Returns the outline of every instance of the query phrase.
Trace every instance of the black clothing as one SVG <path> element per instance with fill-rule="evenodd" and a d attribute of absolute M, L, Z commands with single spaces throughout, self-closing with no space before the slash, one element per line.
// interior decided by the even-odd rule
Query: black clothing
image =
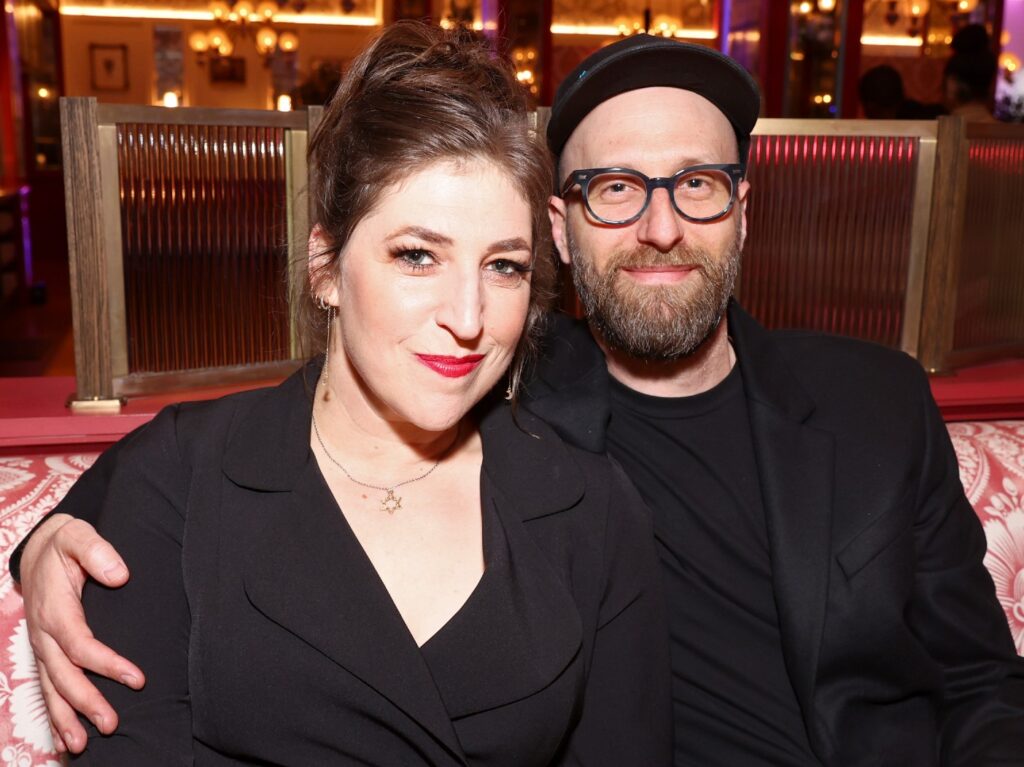
<path fill-rule="evenodd" d="M 484 452 L 481 476 L 486 572 L 468 602 L 420 649 L 340 511 L 309 448 L 311 400 L 318 368 L 309 365 L 278 387 L 167 409 L 105 453 L 71 490 L 59 510 L 96 520 L 99 530 L 121 552 L 133 576 L 124 588 L 113 591 L 87 585 L 84 605 L 96 635 L 145 669 L 148 683 L 140 693 L 96 676 L 94 680 L 121 716 L 116 735 L 92 738 L 77 763 L 103 765 L 463 765 L 595 765 L 649 767 L 671 759 L 667 644 L 649 516 L 628 481 L 605 460 L 568 447 L 530 413 L 519 413 L 520 429 L 504 404 L 492 407 L 480 423 Z"/>
<path fill-rule="evenodd" d="M 804 332 L 768 332 L 732 303 L 727 327 L 740 363 L 765 520 L 784 661 L 814 754 L 828 767 L 909 767 L 1015 765 L 1024 751 L 1024 661 L 1016 655 L 1008 626 L 984 563 L 985 535 L 961 488 L 955 455 L 921 367 L 907 356 L 868 343 Z M 583 325 L 561 317 L 555 323 L 528 405 L 570 442 L 596 452 L 605 451 L 611 410 L 609 377 L 603 355 Z"/>
<path fill-rule="evenodd" d="M 772 589 L 767 532 L 740 368 L 737 364 L 724 381 L 709 391 L 690 397 L 666 398 L 643 395 L 610 378 L 611 414 L 607 435 L 609 454 L 623 466 L 654 513 L 655 538 L 662 564 L 671 642 L 676 766 L 816 765 L 794 692 L 784 666 L 778 620 Z"/>

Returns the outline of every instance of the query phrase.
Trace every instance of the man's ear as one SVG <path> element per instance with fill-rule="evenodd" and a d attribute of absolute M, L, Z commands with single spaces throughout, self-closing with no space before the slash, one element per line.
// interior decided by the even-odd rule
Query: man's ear
<path fill-rule="evenodd" d="M 747 232 L 747 209 L 750 186 L 749 180 L 743 179 L 740 183 L 737 189 L 737 198 L 738 212 L 740 219 L 740 226 L 738 247 L 741 251 L 744 245 Z"/>
<path fill-rule="evenodd" d="M 548 210 L 553 240 L 561 261 L 567 265 L 571 264 L 571 258 L 567 240 L 566 219 L 567 211 L 565 201 L 560 197 L 553 195 L 549 198 Z"/>
<path fill-rule="evenodd" d="M 310 287 L 313 299 L 322 299 L 324 303 L 337 307 L 340 303 L 340 292 L 338 286 L 338 280 L 334 266 L 338 255 L 327 245 L 320 225 L 315 225 L 310 233 L 308 241 L 308 259 L 307 264 Z"/>

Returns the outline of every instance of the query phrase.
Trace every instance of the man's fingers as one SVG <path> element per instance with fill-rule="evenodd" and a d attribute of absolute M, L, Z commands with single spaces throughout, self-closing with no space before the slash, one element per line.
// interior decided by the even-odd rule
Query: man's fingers
<path fill-rule="evenodd" d="M 79 602 L 69 598 L 66 604 L 51 604 L 49 614 L 57 618 L 56 622 L 39 619 L 30 628 L 30 641 L 38 658 L 50 668 L 51 679 L 59 694 L 74 704 L 76 689 L 64 689 L 65 676 L 56 674 L 54 669 L 74 668 L 77 673 L 81 669 L 86 669 L 135 689 L 141 689 L 145 682 L 144 674 L 135 664 L 123 657 L 101 642 L 95 639 L 87 624 Z M 70 676 L 70 684 L 77 685 L 81 673 Z"/>
<path fill-rule="evenodd" d="M 127 581 L 129 574 L 127 567 L 114 548 L 96 532 L 92 525 L 82 520 L 75 519 L 66 523 L 54 533 L 52 541 L 54 547 L 67 565 L 76 564 L 97 581 L 109 587 L 119 587 Z"/>
<path fill-rule="evenodd" d="M 74 712 L 79 711 L 91 721 L 102 734 L 111 734 L 117 726 L 117 714 L 96 687 L 90 682 L 81 669 L 76 666 L 53 644 L 52 640 L 48 639 L 41 643 L 48 648 L 44 653 L 37 653 L 39 664 L 45 667 L 48 679 L 49 696 L 44 686 L 44 698 L 55 726 L 63 735 L 66 744 L 73 752 L 84 745 L 84 729 L 79 735 L 78 731 L 81 727 Z"/>
<path fill-rule="evenodd" d="M 137 690 L 144 686 L 145 678 L 141 670 L 134 664 L 91 636 L 84 635 L 81 629 L 76 629 L 73 635 L 69 634 L 65 637 L 55 637 L 67 651 L 67 657 L 74 666 L 91 671 Z M 54 680 L 58 690 L 63 693 L 59 683 Z"/>
<path fill-rule="evenodd" d="M 48 711 L 50 726 L 56 750 L 60 753 L 69 750 L 74 753 L 80 753 L 85 747 L 87 740 L 87 736 L 74 711 L 67 703 L 55 690 L 45 666 L 39 662 L 38 667 L 41 691 Z"/>

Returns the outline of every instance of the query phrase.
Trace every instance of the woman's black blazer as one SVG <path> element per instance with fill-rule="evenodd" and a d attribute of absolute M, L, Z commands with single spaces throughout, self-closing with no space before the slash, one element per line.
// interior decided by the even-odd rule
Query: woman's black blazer
<path fill-rule="evenodd" d="M 132 577 L 121 590 L 87 585 L 84 608 L 97 637 L 142 666 L 148 682 L 140 693 L 104 679 L 93 678 L 121 715 L 117 734 L 104 738 L 94 731 L 79 763 L 101 765 L 450 765 L 655 767 L 669 764 L 671 740 L 669 667 L 653 540 L 646 509 L 619 470 L 605 459 L 566 446 L 545 424 L 521 410 L 515 419 L 505 403 L 482 406 L 482 502 L 502 528 L 506 561 L 499 603 L 448 658 L 440 686 L 340 512 L 309 449 L 311 398 L 317 371 L 314 364 L 275 388 L 169 408 L 106 452 L 72 489 L 59 510 L 93 521 L 125 558 Z"/>

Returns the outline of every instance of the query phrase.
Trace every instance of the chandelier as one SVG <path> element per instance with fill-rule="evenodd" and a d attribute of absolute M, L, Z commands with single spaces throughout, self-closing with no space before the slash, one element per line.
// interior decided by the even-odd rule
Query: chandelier
<path fill-rule="evenodd" d="M 906 34 L 911 37 L 923 36 L 923 30 L 925 20 L 928 16 L 930 3 L 926 0 L 886 0 L 883 18 L 888 26 L 894 27 L 904 18 L 907 24 Z M 936 0 L 936 4 L 945 11 L 954 30 L 969 21 L 971 13 L 979 6 L 979 0 Z"/>
<path fill-rule="evenodd" d="M 232 6 L 222 0 L 215 0 L 208 7 L 216 25 L 208 30 L 198 30 L 189 35 L 188 41 L 190 49 L 200 56 L 207 54 L 220 57 L 232 56 L 237 43 L 245 39 L 251 39 L 257 51 L 267 63 L 276 52 L 293 52 L 297 50 L 299 42 L 296 34 L 290 31 L 278 31 L 274 26 L 274 19 L 281 9 L 289 4 L 289 0 L 283 0 L 279 3 L 272 0 L 263 0 L 256 5 L 248 0 L 238 0 Z M 304 0 L 295 0 L 291 4 L 295 11 L 300 12 L 305 6 Z"/>

